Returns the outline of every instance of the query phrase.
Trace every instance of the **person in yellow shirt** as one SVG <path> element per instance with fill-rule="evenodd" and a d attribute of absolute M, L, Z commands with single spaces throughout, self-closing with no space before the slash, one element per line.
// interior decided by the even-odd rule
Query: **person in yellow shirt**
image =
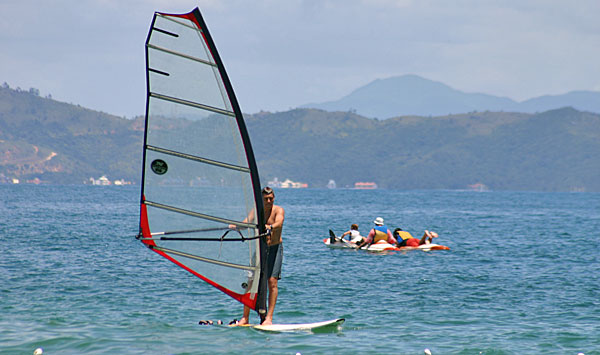
<path fill-rule="evenodd" d="M 387 226 L 385 226 L 383 218 L 377 217 L 374 221 L 375 227 L 370 231 L 368 236 L 362 242 L 357 245 L 357 248 L 361 248 L 363 246 L 367 244 L 371 244 L 376 243 L 381 240 L 385 240 L 390 244 L 395 245 L 397 242 L 390 231 Z"/>

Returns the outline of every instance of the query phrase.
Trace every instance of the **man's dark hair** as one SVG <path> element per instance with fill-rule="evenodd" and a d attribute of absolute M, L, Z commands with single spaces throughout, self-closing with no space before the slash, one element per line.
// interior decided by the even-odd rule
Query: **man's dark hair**
<path fill-rule="evenodd" d="M 265 195 L 273 194 L 274 196 L 274 191 L 271 187 L 267 186 L 262 189 L 262 194 Z"/>

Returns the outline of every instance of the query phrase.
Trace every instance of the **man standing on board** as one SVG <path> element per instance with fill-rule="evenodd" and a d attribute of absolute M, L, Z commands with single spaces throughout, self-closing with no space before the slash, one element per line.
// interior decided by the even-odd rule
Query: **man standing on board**
<path fill-rule="evenodd" d="M 268 281 L 268 309 L 267 314 L 262 324 L 265 325 L 271 325 L 278 294 L 278 281 L 281 277 L 281 271 L 283 255 L 283 250 L 281 234 L 285 216 L 285 212 L 282 207 L 274 204 L 275 195 L 273 189 L 269 187 L 265 187 L 262 191 L 266 228 L 272 232 L 267 236 L 268 252 L 268 257 L 266 269 Z M 244 305 L 243 317 L 239 320 L 238 325 L 249 324 L 249 318 L 250 308 Z"/>

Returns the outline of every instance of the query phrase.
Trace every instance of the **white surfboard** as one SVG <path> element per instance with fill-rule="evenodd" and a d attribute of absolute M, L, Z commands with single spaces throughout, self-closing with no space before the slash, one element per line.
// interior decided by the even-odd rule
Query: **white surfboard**
<path fill-rule="evenodd" d="M 381 240 L 377 242 L 370 245 L 366 245 L 361 248 L 361 250 L 366 250 L 370 252 L 378 252 L 391 251 L 400 250 L 396 246 L 388 243 L 384 240 Z"/>
<path fill-rule="evenodd" d="M 309 331 L 316 330 L 328 327 L 334 327 L 339 326 L 346 320 L 343 318 L 339 318 L 320 322 L 299 324 L 283 324 L 261 325 L 242 325 L 245 326 L 252 327 L 252 328 L 263 331 L 278 332 L 305 331 Z"/>
<path fill-rule="evenodd" d="M 326 238 L 324 239 L 323 240 L 324 244 L 330 248 L 337 249 L 346 249 L 350 248 L 351 249 L 355 249 L 357 244 L 349 242 L 343 239 L 337 238 L 336 239 L 334 243 L 332 245 L 330 238 Z"/>

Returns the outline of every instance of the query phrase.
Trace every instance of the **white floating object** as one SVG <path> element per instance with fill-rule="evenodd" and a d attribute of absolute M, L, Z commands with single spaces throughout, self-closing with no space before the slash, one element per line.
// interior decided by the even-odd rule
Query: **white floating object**
<path fill-rule="evenodd" d="M 432 354 L 430 350 L 431 349 L 426 348 L 425 350 L 424 348 L 424 352 L 426 355 L 430 355 Z"/>
<path fill-rule="evenodd" d="M 43 350 L 42 348 L 38 348 L 34 350 L 33 355 L 41 355 L 43 354 Z"/>

